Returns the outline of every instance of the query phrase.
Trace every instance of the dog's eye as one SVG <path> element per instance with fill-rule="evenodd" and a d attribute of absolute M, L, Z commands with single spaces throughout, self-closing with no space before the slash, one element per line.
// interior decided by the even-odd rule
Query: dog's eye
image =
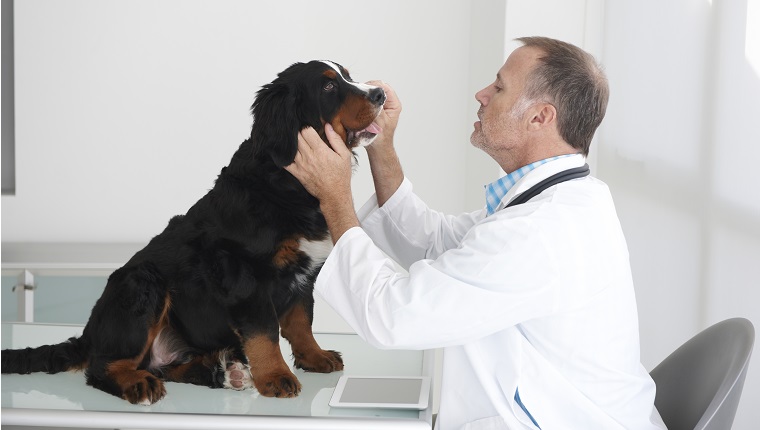
<path fill-rule="evenodd" d="M 331 91 L 335 89 L 335 85 L 334 82 L 330 81 L 325 84 L 323 88 L 323 91 L 327 92 Z"/>

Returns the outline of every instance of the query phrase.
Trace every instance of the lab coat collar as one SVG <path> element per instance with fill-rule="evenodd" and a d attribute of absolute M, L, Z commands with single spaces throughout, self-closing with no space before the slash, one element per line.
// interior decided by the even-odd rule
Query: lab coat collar
<path fill-rule="evenodd" d="M 533 186 L 553 175 L 565 170 L 583 166 L 585 162 L 585 157 L 579 153 L 574 155 L 557 159 L 539 166 L 529 172 L 516 183 L 503 198 L 495 210 L 497 212 L 502 209 L 516 197 L 529 189 Z"/>

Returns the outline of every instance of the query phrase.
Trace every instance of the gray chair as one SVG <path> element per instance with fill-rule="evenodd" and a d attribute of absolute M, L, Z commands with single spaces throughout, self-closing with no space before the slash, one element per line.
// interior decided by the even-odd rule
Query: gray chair
<path fill-rule="evenodd" d="M 733 318 L 718 323 L 697 334 L 662 361 L 650 374 L 657 386 L 655 404 L 669 430 L 726 430 L 731 429 L 741 394 L 754 341 L 754 328 L 749 320 L 742 318 Z"/>

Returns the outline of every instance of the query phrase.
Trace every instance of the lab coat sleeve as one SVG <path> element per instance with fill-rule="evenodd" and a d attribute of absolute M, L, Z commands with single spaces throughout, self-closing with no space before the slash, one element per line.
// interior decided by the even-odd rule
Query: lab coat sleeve
<path fill-rule="evenodd" d="M 432 210 L 417 196 L 413 192 L 411 182 L 405 177 L 400 187 L 382 207 L 378 207 L 376 196 L 372 196 L 368 201 L 357 213 L 360 223 L 378 247 L 386 253 L 407 270 L 412 263 L 422 259 L 435 259 L 447 250 L 458 245 L 462 238 L 473 225 L 485 216 L 484 210 L 453 216 L 448 215 Z"/>
<path fill-rule="evenodd" d="M 525 240 L 534 232 L 529 225 L 516 226 L 510 233 L 518 239 L 513 241 L 483 240 L 506 227 L 495 222 L 475 227 L 460 247 L 447 251 L 434 260 L 426 259 L 415 262 L 410 266 L 408 274 L 398 272 L 390 259 L 385 256 L 361 228 L 355 226 L 341 237 L 322 268 L 314 287 L 365 341 L 379 348 L 426 349 L 460 344 L 483 337 L 531 318 L 547 314 L 555 307 L 554 292 L 557 282 L 557 274 L 548 256 L 542 256 L 540 244 L 526 250 L 527 244 L 541 242 Z"/>

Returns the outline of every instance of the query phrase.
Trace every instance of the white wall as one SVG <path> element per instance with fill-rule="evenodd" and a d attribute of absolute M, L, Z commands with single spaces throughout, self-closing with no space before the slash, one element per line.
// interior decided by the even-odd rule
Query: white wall
<path fill-rule="evenodd" d="M 760 36 L 750 32 L 760 28 L 760 0 L 740 1 L 651 0 L 631 2 L 608 2 L 605 17 L 605 41 L 603 58 L 611 85 L 611 97 L 606 119 L 599 132 L 598 175 L 611 187 L 629 246 L 638 299 L 642 341 L 642 360 L 649 370 L 679 345 L 711 324 L 736 315 L 750 319 L 760 333 L 760 171 L 756 166 L 760 156 L 760 129 L 756 126 L 760 113 Z M 733 429 L 746 430 L 757 428 L 760 417 L 760 355 L 756 348 Z"/>
<path fill-rule="evenodd" d="M 460 162 L 469 143 L 468 88 L 470 49 L 470 3 L 452 0 L 386 1 L 381 5 L 349 1 L 171 1 L 27 0 L 16 2 L 16 196 L 2 196 L 2 241 L 144 242 L 162 230 L 170 216 L 184 212 L 211 187 L 217 174 L 250 131 L 251 118 L 248 111 L 256 91 L 292 62 L 329 58 L 344 64 L 357 80 L 382 79 L 394 86 L 404 103 L 404 118 L 398 128 L 399 152 L 418 191 L 443 211 L 461 212 L 464 195 L 464 166 Z M 365 153 L 360 150 L 360 165 L 355 182 L 356 204 L 360 204 L 373 192 Z"/>

